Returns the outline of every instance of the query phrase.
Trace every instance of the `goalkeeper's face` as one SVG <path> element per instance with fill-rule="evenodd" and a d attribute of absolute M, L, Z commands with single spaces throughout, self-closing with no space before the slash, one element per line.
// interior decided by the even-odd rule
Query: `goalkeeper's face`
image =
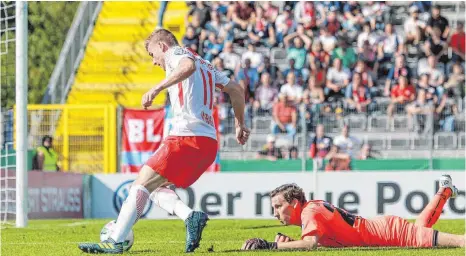
<path fill-rule="evenodd" d="M 282 193 L 280 193 L 271 198 L 272 207 L 274 212 L 274 217 L 276 217 L 282 224 L 287 225 L 291 225 L 290 221 L 292 213 L 297 202 L 296 198 L 290 203 L 286 201 Z"/>

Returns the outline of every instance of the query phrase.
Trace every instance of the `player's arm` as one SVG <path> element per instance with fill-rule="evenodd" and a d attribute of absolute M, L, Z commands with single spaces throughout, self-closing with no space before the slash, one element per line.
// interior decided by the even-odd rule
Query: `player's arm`
<path fill-rule="evenodd" d="M 317 248 L 318 240 L 317 236 L 307 236 L 302 240 L 297 241 L 281 242 L 268 242 L 264 239 L 258 238 L 248 239 L 242 246 L 241 250 L 265 250 L 288 249 L 301 249 L 312 250 Z"/>
<path fill-rule="evenodd" d="M 196 66 L 194 60 L 188 57 L 185 57 L 180 60 L 178 65 L 170 76 L 154 87 L 147 92 L 143 97 L 142 103 L 143 107 L 147 108 L 152 104 L 152 100 L 161 92 L 165 89 L 169 88 L 171 86 L 183 81 L 191 76 L 196 70 Z"/>
<path fill-rule="evenodd" d="M 238 126 L 244 125 L 244 113 L 245 105 L 244 94 L 245 96 L 244 88 L 237 83 L 236 81 L 230 80 L 226 86 L 224 86 L 222 91 L 227 93 L 229 95 L 234 112 L 235 116 L 235 122 L 237 126 L 240 125 Z"/>
<path fill-rule="evenodd" d="M 292 113 L 292 124 L 296 129 L 297 125 L 297 122 L 298 116 L 296 108 Z"/>
<path fill-rule="evenodd" d="M 185 80 L 191 76 L 196 70 L 196 67 L 195 62 L 192 58 L 186 57 L 182 59 L 181 59 L 177 68 L 175 68 L 174 72 L 166 79 L 161 82 L 157 87 L 161 89 L 158 90 L 161 91 L 169 87 Z"/>
<path fill-rule="evenodd" d="M 318 238 L 315 236 L 306 236 L 302 240 L 286 242 L 278 242 L 277 245 L 277 249 L 299 249 L 314 250 L 317 248 L 318 242 Z"/>
<path fill-rule="evenodd" d="M 305 45 L 306 50 L 312 49 L 311 48 L 312 44 L 312 40 L 305 34 L 301 34 L 303 35 L 300 35 L 300 37 L 303 41 Z"/>
<path fill-rule="evenodd" d="M 36 159 L 37 157 L 38 170 L 42 171 L 43 169 L 43 165 L 45 157 L 43 151 L 39 150 L 37 151 L 37 155 Z"/>
<path fill-rule="evenodd" d="M 244 92 L 244 88 L 241 86 L 236 82 L 232 80 L 230 80 L 228 84 L 223 89 L 223 91 L 227 93 L 229 95 L 234 112 L 235 116 L 236 125 L 244 125 L 244 111 L 245 107 Z"/>
<path fill-rule="evenodd" d="M 450 27 L 447 23 L 447 25 L 445 29 L 443 34 L 442 35 L 443 38 L 448 38 L 450 31 Z"/>
<path fill-rule="evenodd" d="M 415 97 L 416 93 L 413 89 L 413 93 L 411 93 L 410 98 L 410 102 L 415 100 L 416 95 Z"/>
<path fill-rule="evenodd" d="M 283 40 L 284 43 L 287 48 L 290 47 L 291 43 L 291 40 L 295 38 L 297 35 L 298 37 L 298 33 L 296 32 L 294 32 L 286 36 L 285 37 Z"/>
<path fill-rule="evenodd" d="M 315 135 L 311 143 L 309 151 L 309 157 L 313 159 L 316 155 L 317 151 L 317 142 L 316 144 L 317 140 Z"/>
<path fill-rule="evenodd" d="M 247 142 L 250 132 L 246 126 L 244 120 L 245 101 L 244 97 L 245 95 L 244 88 L 236 82 L 232 80 L 222 76 L 219 72 L 216 72 L 216 75 L 219 75 L 220 80 L 224 80 L 221 83 L 223 87 L 221 90 L 229 95 L 234 112 L 235 118 L 236 131 L 237 141 L 239 144 L 243 145 Z"/>
<path fill-rule="evenodd" d="M 325 159 L 328 160 L 329 160 L 334 157 L 338 150 L 338 147 L 336 145 L 332 145 L 329 152 L 326 154 Z"/>

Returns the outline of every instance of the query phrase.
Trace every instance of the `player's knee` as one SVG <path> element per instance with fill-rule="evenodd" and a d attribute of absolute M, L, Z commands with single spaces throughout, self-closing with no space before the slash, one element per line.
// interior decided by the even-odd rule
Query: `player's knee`
<path fill-rule="evenodd" d="M 154 202 L 159 203 L 157 202 L 162 202 L 166 200 L 171 200 L 169 201 L 175 200 L 179 198 L 175 191 L 174 191 L 171 189 L 164 187 L 160 187 L 156 189 L 155 190 L 155 191 L 151 193 L 150 197 Z"/>
<path fill-rule="evenodd" d="M 138 174 L 137 178 L 136 179 L 133 183 L 133 185 L 143 185 L 145 184 L 153 177 L 154 173 L 150 173 L 148 169 L 150 169 L 150 167 L 148 168 L 145 167 L 147 166 L 143 166 Z"/>
<path fill-rule="evenodd" d="M 174 214 L 174 211 L 176 203 L 179 199 L 179 198 L 175 191 L 166 187 L 160 187 L 150 194 L 150 198 L 155 204 L 163 209 L 164 209 L 171 214 Z"/>

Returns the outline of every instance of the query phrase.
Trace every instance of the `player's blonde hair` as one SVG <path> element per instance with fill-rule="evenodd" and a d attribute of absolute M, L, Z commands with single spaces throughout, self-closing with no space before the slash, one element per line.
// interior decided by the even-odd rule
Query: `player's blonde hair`
<path fill-rule="evenodd" d="M 270 195 L 271 198 L 279 194 L 282 194 L 285 200 L 289 203 L 291 203 L 293 199 L 296 199 L 302 204 L 306 203 L 306 200 L 305 195 L 302 189 L 297 184 L 293 183 L 289 184 L 285 184 L 278 187 L 271 192 Z"/>
<path fill-rule="evenodd" d="M 164 42 L 165 43 L 169 46 L 174 46 L 179 45 L 179 44 L 175 36 L 169 31 L 165 29 L 155 29 L 149 36 L 145 41 L 145 48 L 147 52 L 150 43 L 156 43 L 160 41 Z"/>

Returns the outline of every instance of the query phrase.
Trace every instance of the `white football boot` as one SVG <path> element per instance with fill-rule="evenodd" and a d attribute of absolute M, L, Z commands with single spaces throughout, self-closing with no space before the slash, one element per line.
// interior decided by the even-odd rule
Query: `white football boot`
<path fill-rule="evenodd" d="M 458 190 L 452 183 L 452 179 L 450 175 L 442 175 L 439 181 L 439 184 L 441 188 L 450 188 L 452 192 L 450 199 L 451 198 L 455 198 L 458 194 Z"/>

